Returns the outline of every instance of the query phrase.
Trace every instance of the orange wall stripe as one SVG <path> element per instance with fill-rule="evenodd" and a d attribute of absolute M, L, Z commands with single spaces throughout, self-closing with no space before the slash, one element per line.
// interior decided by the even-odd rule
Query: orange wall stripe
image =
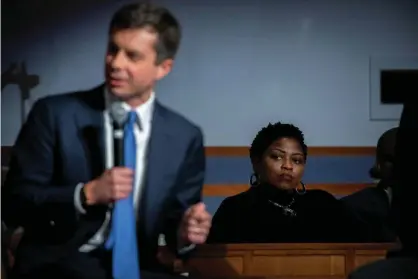
<path fill-rule="evenodd" d="M 332 147 L 318 147 L 312 146 L 308 148 L 308 155 L 333 155 L 337 156 L 352 155 L 375 155 L 375 147 L 349 147 L 345 146 L 337 147 L 338 146 Z M 245 146 L 210 146 L 205 148 L 207 156 L 249 156 L 249 147 Z"/>
<path fill-rule="evenodd" d="M 308 155 L 341 156 L 364 156 L 375 155 L 375 147 L 349 147 L 345 146 L 339 147 L 317 147 L 313 146 L 308 148 Z M 213 156 L 249 156 L 249 147 L 243 146 L 209 146 L 205 148 L 206 156 L 210 157 Z M 3 166 L 7 162 L 11 152 L 11 146 L 2 146 L 1 148 L 2 162 Z"/>
<path fill-rule="evenodd" d="M 248 190 L 249 186 L 245 184 L 221 184 L 213 185 L 209 184 L 204 186 L 203 191 L 203 196 L 208 197 L 212 196 L 213 197 L 217 196 L 222 197 L 226 197 L 238 194 L 242 192 Z M 348 195 L 363 189 L 373 186 L 373 184 L 310 184 L 306 185 L 307 189 L 317 189 L 324 190 L 334 195 Z"/>

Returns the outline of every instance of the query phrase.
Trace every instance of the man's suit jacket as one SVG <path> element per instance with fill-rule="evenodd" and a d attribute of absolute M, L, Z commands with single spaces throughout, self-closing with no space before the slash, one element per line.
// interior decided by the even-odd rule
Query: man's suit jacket
<path fill-rule="evenodd" d="M 369 187 L 342 198 L 341 201 L 349 207 L 366 228 L 371 242 L 394 242 L 397 236 L 394 230 L 391 226 L 390 217 L 390 204 L 389 197 L 382 185 L 376 185 L 378 186 Z"/>
<path fill-rule="evenodd" d="M 95 206 L 88 208 L 86 215 L 79 215 L 74 206 L 74 189 L 79 182 L 86 183 L 101 175 L 105 169 L 104 156 L 104 126 L 103 113 L 105 103 L 103 86 L 92 90 L 52 96 L 41 99 L 36 102 L 19 134 L 12 153 L 10 168 L 2 190 L 2 218 L 8 226 L 22 226 L 26 229 L 17 254 L 16 264 L 18 268 L 26 271 L 53 262 L 78 248 L 94 235 L 103 223 L 107 206 Z M 175 251 L 177 244 L 177 230 L 184 211 L 190 206 L 200 201 L 204 177 L 205 162 L 202 131 L 186 119 L 156 102 L 153 115 L 152 129 L 148 149 L 144 188 L 138 214 L 138 245 L 140 250 L 141 268 L 152 269 L 157 266 L 156 254 L 159 234 L 165 233 L 167 245 Z"/>
<path fill-rule="evenodd" d="M 401 279 L 418 278 L 418 242 L 417 240 L 418 230 L 416 222 L 418 214 L 418 204 L 417 200 L 418 192 L 418 186 L 416 182 L 416 175 L 418 167 L 418 151 L 417 147 L 418 139 L 418 100 L 413 96 L 407 96 L 412 98 L 405 103 L 397 133 L 395 171 L 398 181 L 393 188 L 392 212 L 394 220 L 397 224 L 398 234 L 403 246 L 403 250 L 392 258 L 375 262 L 361 267 L 350 274 L 349 279 L 366 279 L 370 278 L 391 279 Z"/>

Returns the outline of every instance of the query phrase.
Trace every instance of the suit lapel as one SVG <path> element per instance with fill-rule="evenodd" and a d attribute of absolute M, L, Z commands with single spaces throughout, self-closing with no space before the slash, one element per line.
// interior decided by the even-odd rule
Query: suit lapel
<path fill-rule="evenodd" d="M 87 175 L 90 179 L 95 178 L 101 175 L 105 168 L 105 162 L 104 157 L 105 151 L 104 136 L 104 125 L 103 112 L 105 108 L 104 88 L 101 86 L 91 91 L 87 92 L 80 98 L 83 108 L 80 113 L 77 113 L 76 118 L 78 129 L 85 154 L 87 164 L 86 169 L 91 171 Z"/>
<path fill-rule="evenodd" d="M 153 115 L 152 126 L 147 155 L 146 181 L 143 198 L 141 202 L 145 205 L 141 208 L 146 212 L 141 212 L 141 217 L 146 220 L 141 224 L 146 224 L 147 233 L 151 233 L 151 229 L 155 227 L 154 224 L 158 217 L 157 215 L 165 196 L 169 193 L 172 182 L 172 179 L 167 179 L 167 175 L 169 168 L 163 166 L 167 164 L 167 155 L 171 154 L 170 149 L 170 143 L 172 132 L 170 129 L 169 121 L 163 107 L 156 101 Z"/>

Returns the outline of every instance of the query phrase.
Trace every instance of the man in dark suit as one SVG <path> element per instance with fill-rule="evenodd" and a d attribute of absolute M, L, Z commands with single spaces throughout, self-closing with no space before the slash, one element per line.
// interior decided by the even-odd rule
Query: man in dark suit
<path fill-rule="evenodd" d="M 393 195 L 392 208 L 397 230 L 402 246 L 402 250 L 395 257 L 373 263 L 360 268 L 352 273 L 349 277 L 351 279 L 382 278 L 380 279 L 414 279 L 418 278 L 418 228 L 416 224 L 416 220 L 418 215 L 418 188 L 416 184 L 416 174 L 418 167 L 418 150 L 416 147 L 418 140 L 418 100 L 411 95 L 411 99 L 405 103 L 397 133 L 395 160 L 395 175 L 397 182 L 393 188 Z"/>
<path fill-rule="evenodd" d="M 180 257 L 193 249 L 193 245 L 205 242 L 210 226 L 210 216 L 201 202 L 201 192 L 204 178 L 205 162 L 202 132 L 198 127 L 176 113 L 163 106 L 157 101 L 153 90 L 155 83 L 170 73 L 180 40 L 180 28 L 178 22 L 167 9 L 149 4 L 132 4 L 123 7 L 113 15 L 109 30 L 109 40 L 106 58 L 106 84 L 92 90 L 70 93 L 43 98 L 36 102 L 20 132 L 14 147 L 9 170 L 2 192 L 2 218 L 9 227 L 23 226 L 25 231 L 17 252 L 14 273 L 19 278 L 43 278 L 50 276 L 69 278 L 109 278 L 111 274 L 111 253 L 103 247 L 111 230 L 112 210 L 108 205 L 132 196 L 137 220 L 136 230 L 141 270 L 162 271 L 157 259 L 158 238 L 163 234 L 168 247 Z M 109 110 L 115 103 L 136 115 L 137 121 L 133 128 L 136 144 L 136 160 L 135 169 L 113 166 L 113 128 Z"/>
<path fill-rule="evenodd" d="M 367 188 L 342 198 L 341 201 L 354 211 L 357 216 L 364 224 L 367 228 L 369 242 L 395 242 L 397 237 L 395 232 L 391 225 L 390 218 L 390 212 L 392 196 L 392 189 L 395 183 L 394 178 L 394 163 L 397 128 L 392 128 L 382 134 L 378 141 L 376 151 L 376 158 L 374 166 L 370 170 L 370 176 L 375 179 L 379 180 L 376 186 Z"/>

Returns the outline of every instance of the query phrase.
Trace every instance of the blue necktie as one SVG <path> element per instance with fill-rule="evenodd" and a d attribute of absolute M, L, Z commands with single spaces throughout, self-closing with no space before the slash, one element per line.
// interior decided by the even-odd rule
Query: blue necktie
<path fill-rule="evenodd" d="M 115 202 L 113 210 L 111 230 L 110 235 L 104 246 L 108 249 L 113 249 L 112 260 L 113 279 L 139 279 L 140 276 L 138 251 L 136 229 L 136 220 L 133 201 L 133 191 L 127 198 Z M 124 163 L 125 167 L 135 170 L 136 162 L 136 145 L 134 133 L 134 127 L 137 121 L 137 112 L 131 111 L 128 116 L 128 120 L 124 128 Z"/>

